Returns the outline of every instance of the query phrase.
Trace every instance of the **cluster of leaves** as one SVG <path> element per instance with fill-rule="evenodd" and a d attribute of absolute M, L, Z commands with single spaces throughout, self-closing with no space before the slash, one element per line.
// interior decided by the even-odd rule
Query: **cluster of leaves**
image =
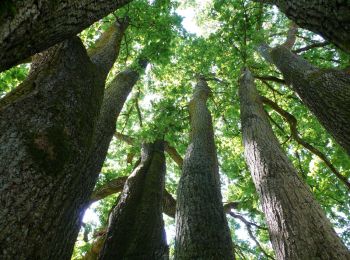
<path fill-rule="evenodd" d="M 238 79 L 242 66 L 248 66 L 256 76 L 271 76 L 283 79 L 275 67 L 265 62 L 256 52 L 256 47 L 263 42 L 275 45 L 284 41 L 289 22 L 276 8 L 270 7 L 248 0 L 222 0 L 204 1 L 146 0 L 134 0 L 127 6 L 106 17 L 82 32 L 80 36 L 88 48 L 93 47 L 96 39 L 117 18 L 130 16 L 130 25 L 124 38 L 119 58 L 109 76 L 111 78 L 132 63 L 140 53 L 147 56 L 151 63 L 128 99 L 118 120 L 117 131 L 134 138 L 133 146 L 118 140 L 113 140 L 96 188 L 117 177 L 128 175 L 139 157 L 141 142 L 163 138 L 183 156 L 188 145 L 189 127 L 189 118 L 187 106 L 192 94 L 196 73 L 206 77 L 213 92 L 213 96 L 208 103 L 213 118 L 224 198 L 225 202 L 238 201 L 238 206 L 234 211 L 260 226 L 265 226 L 264 218 L 255 188 L 245 163 L 241 138 L 238 90 Z M 272 109 L 266 106 L 275 133 L 287 154 L 326 212 L 344 241 L 350 247 L 350 212 L 348 190 L 319 158 L 297 143 L 291 136 L 288 122 Z M 350 177 L 350 162 L 347 156 L 301 102 L 288 85 L 269 80 L 257 79 L 256 83 L 260 94 L 276 102 L 282 108 L 295 116 L 298 122 L 298 130 L 301 137 L 325 154 L 342 175 Z M 245 225 L 241 220 L 228 216 L 234 242 L 237 246 L 237 257 L 251 259 L 266 259 L 266 254 L 273 255 L 266 230 L 254 229 L 253 234 L 260 243 L 261 248 L 247 234 Z M 91 211 L 95 211 L 96 219 L 87 223 L 82 230 L 73 258 L 80 259 L 92 245 L 96 232 L 105 228 L 108 215 L 118 196 L 114 195 L 94 204 Z M 349 63 L 350 57 L 329 44 L 321 48 L 313 48 L 300 54 L 311 63 L 322 68 L 345 68 Z M 28 72 L 28 66 L 22 64 L 0 75 L 0 95 L 9 91 L 23 80 Z M 199 35 L 188 33 L 181 25 L 182 18 L 176 13 L 179 8 L 188 8 L 197 11 L 197 24 L 205 33 Z M 175 198 L 177 185 L 181 170 L 171 159 L 167 158 L 166 188 Z M 324 40 L 310 31 L 299 30 L 297 41 L 294 48 L 298 49 Z M 172 229 L 175 221 L 167 219 L 166 223 L 168 230 Z M 83 232 L 88 233 L 88 242 L 83 242 Z"/>

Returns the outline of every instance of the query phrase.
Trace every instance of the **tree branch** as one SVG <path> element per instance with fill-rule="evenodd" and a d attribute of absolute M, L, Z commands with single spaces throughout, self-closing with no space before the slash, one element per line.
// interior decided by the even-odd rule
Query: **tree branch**
<path fill-rule="evenodd" d="M 287 84 L 285 80 L 283 79 L 281 79 L 275 76 L 267 75 L 254 75 L 254 78 L 259 79 L 263 81 L 272 81 L 277 83 L 286 85 Z"/>
<path fill-rule="evenodd" d="M 233 217 L 240 220 L 242 222 L 243 222 L 246 227 L 247 230 L 250 237 L 256 244 L 260 249 L 265 256 L 270 259 L 275 259 L 267 253 L 263 248 L 257 239 L 254 235 L 252 230 L 252 226 L 253 226 L 259 229 L 266 230 L 267 230 L 267 228 L 260 226 L 254 223 L 247 220 L 242 216 L 231 211 L 227 213 Z"/>
<path fill-rule="evenodd" d="M 127 17 L 125 18 L 117 18 L 117 21 L 112 24 L 101 36 L 96 42 L 96 46 L 92 47 L 87 51 L 90 58 L 93 63 L 98 66 L 101 70 L 106 76 L 113 65 L 117 56 L 118 56 L 125 30 L 126 30 L 129 24 L 129 18 Z"/>
<path fill-rule="evenodd" d="M 113 179 L 93 192 L 90 199 L 90 203 L 103 199 L 106 197 L 111 195 L 122 191 L 125 183 L 128 177 L 129 176 L 124 176 Z M 165 189 L 164 188 L 163 201 L 163 212 L 166 214 L 170 217 L 174 218 L 175 217 L 176 205 L 176 201 L 169 192 Z"/>
<path fill-rule="evenodd" d="M 339 173 L 339 172 L 326 156 L 319 150 L 301 138 L 297 130 L 297 120 L 293 115 L 281 108 L 278 104 L 267 98 L 263 96 L 260 96 L 261 99 L 263 103 L 267 105 L 273 109 L 283 117 L 285 118 L 285 119 L 288 123 L 290 127 L 291 135 L 294 140 L 312 153 L 319 157 L 327 166 L 341 182 L 343 182 L 350 191 L 350 183 L 347 179 L 346 177 Z"/>
<path fill-rule="evenodd" d="M 183 160 L 183 159 L 181 156 L 174 147 L 170 146 L 168 142 L 165 142 L 165 146 L 164 149 L 179 167 L 182 168 Z M 120 140 L 130 145 L 133 145 L 134 143 L 134 139 L 131 137 L 118 132 L 116 132 L 114 136 L 119 140 Z"/>
<path fill-rule="evenodd" d="M 290 25 L 288 32 L 286 41 L 281 45 L 283 46 L 290 50 L 292 49 L 296 41 L 296 38 L 298 30 L 298 27 L 293 21 Z"/>
<path fill-rule="evenodd" d="M 328 45 L 329 45 L 331 44 L 327 41 L 323 41 L 325 42 L 320 42 L 314 43 L 304 47 L 297 49 L 293 51 L 292 52 L 296 54 L 307 51 L 314 48 L 324 47 Z"/>
<path fill-rule="evenodd" d="M 135 104 L 136 108 L 139 121 L 140 126 L 142 129 L 143 123 L 141 110 L 139 106 L 139 100 L 140 90 L 138 90 L 135 100 Z"/>

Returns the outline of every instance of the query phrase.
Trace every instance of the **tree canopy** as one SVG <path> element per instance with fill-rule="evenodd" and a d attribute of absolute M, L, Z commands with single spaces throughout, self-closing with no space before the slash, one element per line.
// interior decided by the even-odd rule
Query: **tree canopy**
<path fill-rule="evenodd" d="M 263 43 L 276 46 L 286 41 L 291 22 L 285 15 L 273 6 L 250 0 L 214 0 L 210 1 L 190 0 L 134 0 L 90 26 L 78 35 L 87 48 L 94 48 L 95 41 L 116 19 L 128 17 L 130 21 L 122 42 L 119 56 L 107 79 L 109 83 L 116 75 L 134 62 L 140 54 L 148 58 L 149 64 L 129 96 L 118 119 L 117 132 L 110 145 L 109 150 L 95 189 L 97 191 L 117 179 L 125 181 L 125 176 L 129 175 L 140 157 L 142 143 L 162 139 L 166 141 L 167 172 L 165 178 L 165 190 L 175 199 L 181 171 L 181 165 L 189 140 L 190 124 L 188 106 L 198 74 L 204 76 L 212 91 L 207 104 L 212 115 L 224 206 L 231 203 L 232 207 L 226 211 L 232 238 L 236 248 L 237 259 L 268 259 L 274 258 L 263 212 L 251 176 L 244 159 L 241 128 L 238 88 L 241 67 L 249 67 L 255 78 L 256 85 L 276 136 L 300 176 L 309 187 L 346 245 L 350 248 L 350 203 L 349 196 L 350 160 L 345 151 L 324 128 L 297 95 L 275 66 L 265 61 L 258 51 L 258 47 Z M 299 28 L 292 51 L 318 68 L 329 69 L 334 68 L 349 72 L 350 56 L 327 40 L 310 31 Z M 94 247 L 97 240 L 105 233 L 109 214 L 121 189 L 111 188 L 111 192 L 94 200 L 87 212 L 71 259 L 81 259 Z M 0 98 L 12 90 L 25 79 L 30 67 L 30 63 L 23 63 L 0 74 Z M 164 217 L 171 257 L 174 249 L 174 218 Z"/>

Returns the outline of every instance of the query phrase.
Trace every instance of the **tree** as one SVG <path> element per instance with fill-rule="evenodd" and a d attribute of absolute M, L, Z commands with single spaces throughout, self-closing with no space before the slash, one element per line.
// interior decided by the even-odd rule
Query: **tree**
<path fill-rule="evenodd" d="M 206 102 L 211 92 L 204 78 L 199 77 L 192 99 L 189 104 L 191 131 L 190 137 L 191 143 L 187 150 L 183 165 L 182 174 L 177 192 L 176 225 L 175 254 L 175 259 L 233 259 L 234 257 L 231 238 L 222 204 L 222 198 L 220 188 L 220 181 L 213 129 L 210 113 L 206 106 Z"/>
<path fill-rule="evenodd" d="M 1 184 L 0 199 L 1 203 L 0 226 L 2 231 L 0 235 L 0 258 L 47 259 L 66 259 L 70 257 L 79 227 L 80 206 L 83 198 L 91 195 L 81 187 L 90 181 L 82 172 L 94 138 L 95 128 L 103 96 L 105 79 L 118 54 L 122 37 L 128 22 L 116 22 L 97 43 L 96 48 L 89 57 L 79 37 L 71 38 L 35 56 L 30 73 L 24 82 L 0 101 L 0 138 L 1 142 L 0 157 L 0 180 Z"/>
<path fill-rule="evenodd" d="M 140 157 L 141 142 L 152 143 L 156 139 L 164 140 L 167 170 L 163 200 L 163 214 L 169 249 L 169 257 L 174 258 L 175 232 L 175 200 L 183 162 L 182 158 L 191 141 L 188 136 L 191 127 L 187 108 L 193 94 L 191 79 L 197 74 L 205 75 L 213 93 L 207 104 L 212 120 L 221 185 L 222 199 L 233 244 L 235 256 L 240 259 L 268 259 L 277 258 L 273 253 L 264 213 L 248 168 L 244 160 L 244 149 L 242 143 L 238 88 L 238 80 L 241 66 L 248 66 L 252 71 L 260 95 L 269 99 L 263 101 L 273 131 L 285 153 L 324 211 L 346 246 L 350 248 L 350 210 L 348 185 L 350 174 L 350 157 L 319 122 L 274 65 L 264 62 L 256 53 L 256 47 L 262 42 L 277 44 L 283 43 L 287 27 L 290 22 L 276 7 L 248 0 L 214 0 L 208 1 L 156 0 L 134 0 L 83 30 L 79 35 L 90 57 L 97 48 L 95 42 L 116 17 L 130 17 L 130 25 L 122 41 L 118 60 L 108 74 L 104 98 L 99 95 L 94 124 L 73 136 L 83 137 L 90 132 L 92 136 L 89 150 L 80 145 L 86 161 L 78 165 L 71 163 L 76 169 L 72 178 L 80 175 L 83 181 L 64 186 L 56 184 L 65 178 L 61 175 L 55 179 L 55 187 L 50 197 L 54 203 L 68 193 L 60 192 L 68 186 L 74 189 L 79 201 L 67 199 L 56 212 L 58 218 L 71 203 L 70 207 L 75 209 L 73 218 L 67 215 L 67 219 L 76 219 L 76 230 L 82 223 L 71 260 L 81 260 L 90 251 L 97 257 L 107 229 L 109 213 L 114 206 L 118 192 Z M 349 72 L 350 56 L 328 41 L 324 41 L 311 31 L 299 30 L 292 52 L 320 69 L 335 68 Z M 28 74 L 29 64 L 19 60 L 19 65 L 0 73 L 0 99 L 23 82 Z M 13 216 L 22 210 L 23 192 L 16 193 L 19 202 L 13 203 L 5 197 L 9 187 L 4 194 L 0 195 L 1 223 L 5 223 L 7 234 L 14 233 L 17 227 L 5 222 L 7 216 Z M 115 81 L 116 75 L 121 80 L 126 70 L 141 74 L 133 87 Z M 13 158 L 20 149 L 8 150 L 1 138 L 0 146 L 1 154 Z M 42 100 L 36 99 L 22 111 L 26 117 Z M 28 233 L 23 237 L 30 237 L 33 216 L 29 214 L 29 224 L 24 217 L 21 223 L 28 226 Z M 61 224 L 62 228 L 69 229 L 66 236 L 57 239 L 59 247 L 63 240 L 73 240 L 69 232 L 76 232 Z M 140 52 L 149 63 L 145 71 L 139 64 Z M 60 225 L 46 226 L 45 218 L 38 216 L 46 230 L 55 229 Z M 31 175 L 22 190 L 25 191 L 36 180 Z M 3 126 L 12 128 L 9 114 Z M 21 133 L 31 133 L 31 127 L 21 128 Z M 4 185 L 0 176 L 0 190 L 13 184 Z M 86 102 L 94 99 L 91 94 L 86 93 Z M 42 31 L 61 26 L 47 25 Z M 79 120 L 78 116 L 71 115 L 71 121 Z M 227 211 L 227 205 L 233 202 L 234 207 Z M 18 2 L 5 0 L 1 5 Z M 53 103 L 49 110 L 55 110 L 57 106 Z M 52 100 L 56 92 L 47 95 Z M 101 105 L 104 100 L 106 105 L 102 112 Z M 0 158 L 0 173 L 4 166 Z M 46 211 L 53 215 L 50 205 Z M 96 1 L 96 6 L 106 1 Z M 15 121 L 20 115 L 15 111 Z M 45 244 L 48 248 L 48 240 L 44 237 Z M 94 192 L 90 194 L 97 179 Z M 124 102 L 129 87 L 130 93 Z M 84 105 L 84 109 L 89 107 L 91 103 Z M 70 14 L 66 21 L 75 16 Z M 0 8 L 1 18 L 4 9 Z M 24 40 L 32 37 L 27 34 Z M 14 163 L 10 159 L 5 163 Z M 42 248 L 36 248 L 39 254 Z M 20 3 L 24 6 L 31 3 Z M 67 5 L 73 1 L 65 1 Z M 54 185 L 48 181 L 46 185 Z M 35 2 L 41 4 L 43 0 Z"/>
<path fill-rule="evenodd" d="M 29 1 L 3 1 L 0 5 L 0 72 L 6 70 L 36 53 L 41 52 L 58 43 L 75 35 L 98 20 L 117 9 L 131 2 L 131 0 L 113 0 L 93 1 L 89 0 L 79 1 L 75 0 L 65 1 L 50 1 L 46 0 L 38 1 L 31 0 Z"/>
<path fill-rule="evenodd" d="M 350 190 L 350 183 L 345 176 L 342 175 L 322 152 L 307 142 L 302 139 L 299 135 L 297 128 L 297 120 L 293 115 L 289 113 L 285 110 L 281 108 L 278 104 L 271 100 L 263 96 L 260 96 L 261 101 L 265 104 L 266 104 L 272 108 L 278 113 L 285 118 L 289 125 L 292 138 L 296 140 L 296 142 L 304 147 L 320 158 L 340 181 Z"/>
<path fill-rule="evenodd" d="M 264 45 L 259 46 L 262 54 L 268 61 L 273 63 L 282 72 L 285 79 L 290 84 L 306 106 L 307 106 L 325 128 L 346 151 L 350 156 L 350 124 L 348 119 L 350 118 L 350 86 L 350 75 L 346 71 L 334 69 L 320 69 L 312 65 L 302 58 L 294 54 L 290 51 L 295 41 L 296 28 L 291 28 L 288 39 L 285 43 L 274 48 Z"/>
<path fill-rule="evenodd" d="M 277 5 L 279 9 L 298 25 L 303 28 L 305 28 L 319 34 L 336 45 L 340 48 L 350 54 L 350 23 L 348 17 L 350 10 L 350 5 L 348 1 L 320 1 L 314 0 L 308 1 L 288 0 L 254 0 L 260 2 Z"/>
<path fill-rule="evenodd" d="M 253 178 L 266 218 L 273 247 L 278 259 L 348 259 L 350 254 L 333 229 L 331 224 L 306 185 L 302 182 L 295 169 L 281 148 L 272 130 L 256 89 L 251 72 L 247 69 L 243 69 L 240 81 L 240 93 L 242 129 L 245 152 L 245 157 Z"/>
<path fill-rule="evenodd" d="M 93 202 L 100 200 L 110 195 L 121 192 L 122 191 L 124 186 L 127 179 L 127 176 L 123 176 L 112 180 L 107 183 L 94 191 L 91 196 L 90 201 L 90 203 Z M 173 218 L 175 217 L 175 207 L 176 201 L 168 191 L 164 189 L 163 194 L 163 204 L 162 208 L 164 213 Z"/>
<path fill-rule="evenodd" d="M 146 68 L 148 62 L 143 58 L 137 58 L 134 64 L 127 68 L 116 76 L 106 89 L 95 131 L 91 149 L 88 156 L 87 162 L 84 167 L 83 173 L 85 177 L 85 183 L 84 188 L 87 192 L 83 198 L 84 203 L 80 206 L 85 207 L 89 200 L 106 157 L 110 143 L 114 135 L 116 128 L 116 124 L 119 114 L 122 109 L 125 102 L 132 89 L 138 80 L 142 71 Z"/>
<path fill-rule="evenodd" d="M 99 259 L 168 259 L 168 252 L 162 216 L 162 205 L 164 185 L 164 177 L 166 169 L 165 165 L 164 144 L 161 140 L 154 143 L 143 145 L 142 152 L 142 156 L 140 164 L 127 179 L 120 199 L 117 206 L 113 211 L 110 217 L 105 243 L 100 254 Z"/>

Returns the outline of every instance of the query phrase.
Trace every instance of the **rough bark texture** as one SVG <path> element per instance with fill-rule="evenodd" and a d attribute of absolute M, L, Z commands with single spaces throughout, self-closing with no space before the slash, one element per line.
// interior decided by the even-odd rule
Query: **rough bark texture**
<path fill-rule="evenodd" d="M 83 198 L 85 202 L 82 206 L 82 212 L 84 212 L 89 203 L 90 198 L 107 154 L 109 146 L 116 129 L 116 122 L 119 115 L 126 100 L 132 89 L 138 80 L 141 73 L 135 68 L 130 67 L 126 69 L 118 74 L 109 85 L 105 91 L 103 101 L 93 139 L 92 143 L 92 147 L 88 156 L 87 162 L 85 166 L 84 173 L 86 179 L 84 187 L 87 196 Z M 139 62 L 143 70 L 146 66 L 147 62 L 143 60 Z"/>
<path fill-rule="evenodd" d="M 325 0 L 255 0 L 257 1 L 277 5 L 281 11 L 285 13 L 288 17 L 301 27 L 312 31 L 322 36 L 336 45 L 340 48 L 349 53 L 350 53 L 350 2 L 347 0 L 331 0 L 333 1 Z"/>
<path fill-rule="evenodd" d="M 106 259 L 168 259 L 168 249 L 162 216 L 162 200 L 164 187 L 165 167 L 164 145 L 162 141 L 157 141 L 153 144 L 147 144 L 143 146 L 141 163 L 129 177 L 124 187 L 120 200 L 118 204 L 110 216 L 106 241 L 98 259 L 108 260 Z"/>
<path fill-rule="evenodd" d="M 108 196 L 122 191 L 125 183 L 128 177 L 127 176 L 123 176 L 112 180 L 93 192 L 90 198 L 90 203 L 100 200 Z M 165 189 L 164 188 L 163 195 L 163 212 L 166 214 L 170 217 L 174 218 L 175 216 L 176 202 L 172 195 Z"/>
<path fill-rule="evenodd" d="M 246 160 L 252 175 L 265 214 L 272 243 L 277 259 L 350 259 L 350 253 L 336 234 L 325 214 L 311 193 L 307 185 L 302 182 L 292 164 L 286 156 L 272 130 L 258 94 L 251 73 L 246 69 L 243 73 L 240 83 L 241 114 L 243 138 Z"/>
<path fill-rule="evenodd" d="M 103 97 L 104 83 L 107 74 L 102 71 L 108 71 L 118 52 L 121 39 L 113 39 L 116 47 L 113 52 L 101 45 L 100 53 L 109 52 L 109 56 L 95 64 L 91 61 L 83 45 L 77 36 L 51 48 L 43 53 L 36 55 L 28 78 L 12 92 L 0 100 L 0 238 L 0 259 L 70 259 L 75 240 L 80 227 L 79 218 L 82 199 L 91 195 L 85 188 L 85 184 L 89 181 L 82 171 L 87 159 L 86 155 L 92 146 L 95 127 Z"/>
<path fill-rule="evenodd" d="M 96 238 L 91 247 L 89 251 L 85 254 L 81 260 L 97 260 L 100 252 L 102 250 L 105 240 L 106 234 L 104 234 Z"/>
<path fill-rule="evenodd" d="M 320 122 L 342 147 L 350 154 L 350 78 L 350 74 L 343 71 L 332 69 L 319 69 L 310 64 L 305 60 L 294 54 L 288 49 L 282 46 L 279 46 L 272 49 L 264 45 L 262 52 L 265 52 L 263 56 L 276 65 L 278 69 L 282 72 L 287 83 L 290 83 L 305 105 L 310 109 Z"/>
<path fill-rule="evenodd" d="M 177 151 L 175 147 L 171 146 L 168 142 L 165 141 L 164 146 L 165 144 L 165 152 L 169 153 L 168 154 L 179 167 L 182 168 L 183 160 L 181 156 Z M 131 137 L 118 132 L 116 132 L 114 136 L 118 139 L 125 142 L 130 145 L 133 145 L 134 143 L 134 139 Z"/>
<path fill-rule="evenodd" d="M 263 96 L 260 96 L 261 101 L 269 106 L 282 116 L 286 120 L 290 127 L 291 136 L 297 143 L 301 145 L 312 153 L 319 157 L 327 166 L 342 183 L 350 190 L 350 183 L 347 179 L 347 177 L 341 174 L 328 158 L 327 156 L 318 149 L 300 137 L 299 134 L 297 127 L 297 119 L 291 114 L 285 110 L 281 108 L 278 104 L 271 100 Z"/>
<path fill-rule="evenodd" d="M 99 1 L 95 0 L 57 0 L 53 1 L 45 0 L 28 0 L 24 1 L 20 0 L 5 0 L 0 2 L 0 72 L 9 68 L 15 65 L 19 62 L 58 43 L 75 35 L 98 20 L 115 10 L 132 1 L 130 0 L 103 0 Z"/>
<path fill-rule="evenodd" d="M 191 143 L 187 150 L 183 165 L 182 175 L 179 183 L 177 195 L 176 222 L 175 259 L 234 259 L 232 243 L 226 217 L 223 209 L 217 158 L 211 115 L 206 106 L 206 102 L 210 92 L 208 85 L 203 79 L 199 79 L 194 93 L 193 98 L 190 102 L 191 134 Z"/>

